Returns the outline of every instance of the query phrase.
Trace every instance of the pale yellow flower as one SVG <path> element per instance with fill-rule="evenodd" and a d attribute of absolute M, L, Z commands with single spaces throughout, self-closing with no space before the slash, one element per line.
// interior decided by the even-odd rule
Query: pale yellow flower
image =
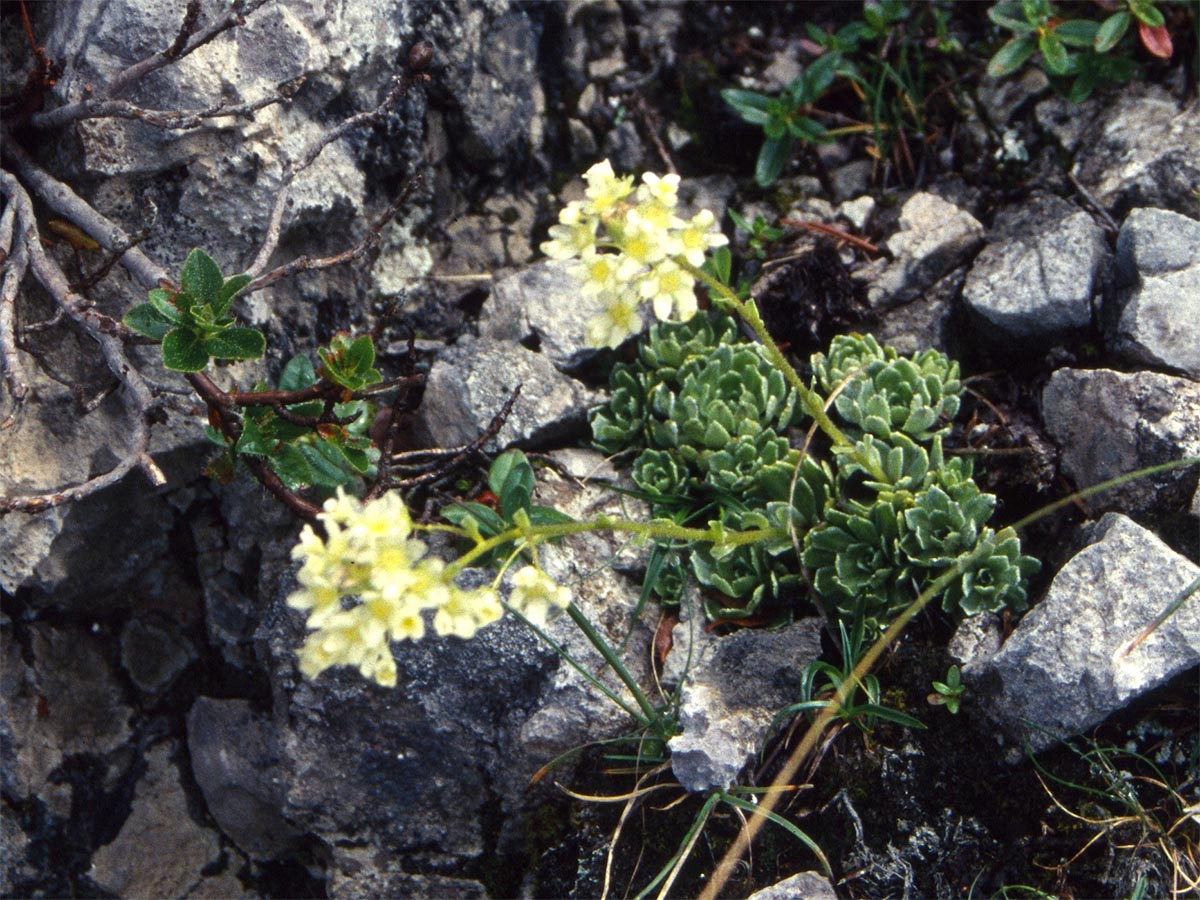
<path fill-rule="evenodd" d="M 594 215 L 585 215 L 579 202 L 570 203 L 560 214 L 559 223 L 549 229 L 551 240 L 541 244 L 540 249 L 551 259 L 562 260 L 574 258 L 595 246 L 598 221 Z"/>
<path fill-rule="evenodd" d="M 709 249 L 727 245 L 728 238 L 715 229 L 715 216 L 710 210 L 700 210 L 679 234 L 679 239 L 682 246 L 682 254 L 691 265 L 699 267 L 704 264 L 706 254 Z"/>
<path fill-rule="evenodd" d="M 648 276 L 641 281 L 640 293 L 643 298 L 651 299 L 656 316 L 662 321 L 669 319 L 673 309 L 677 312 L 678 321 L 687 321 L 694 315 L 698 307 L 694 289 L 694 277 L 671 260 L 664 260 L 652 269 Z"/>
<path fill-rule="evenodd" d="M 601 312 L 587 323 L 584 336 L 590 346 L 616 348 L 631 335 L 641 330 L 642 320 L 637 311 L 637 297 L 627 292 L 604 295 L 601 298 L 603 305 Z"/>
<path fill-rule="evenodd" d="M 616 176 L 608 159 L 592 166 L 584 175 L 587 185 L 585 195 L 588 199 L 587 210 L 599 216 L 604 216 L 631 194 L 633 190 L 633 180 L 631 176 L 621 177 Z"/>
<path fill-rule="evenodd" d="M 570 605 L 572 599 L 569 589 L 558 585 L 545 573 L 533 566 L 526 566 L 513 575 L 509 604 L 520 612 L 531 622 L 539 627 L 545 625 L 549 611 L 563 609 Z"/>
<path fill-rule="evenodd" d="M 457 589 L 452 592 L 447 602 L 436 611 L 433 624 L 436 632 L 440 635 L 452 635 L 465 639 L 473 638 L 478 629 L 499 619 L 503 613 L 503 609 L 494 591 L 489 588 L 472 591 Z"/>
<path fill-rule="evenodd" d="M 582 254 L 580 265 L 582 269 L 583 293 L 588 296 L 614 292 L 618 289 L 617 271 L 620 257 L 610 253 L 598 253 L 593 248 Z"/>

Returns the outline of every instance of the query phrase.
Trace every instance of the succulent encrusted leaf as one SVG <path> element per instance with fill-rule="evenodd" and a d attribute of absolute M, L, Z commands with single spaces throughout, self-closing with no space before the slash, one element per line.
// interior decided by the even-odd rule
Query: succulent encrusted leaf
<path fill-rule="evenodd" d="M 627 448 L 636 448 L 644 445 L 644 431 L 646 423 L 645 402 L 645 393 L 642 380 L 635 368 L 624 364 L 617 364 L 609 378 L 613 389 L 611 400 L 607 404 L 591 410 L 590 417 L 594 443 L 605 453 L 616 453 Z"/>
<path fill-rule="evenodd" d="M 907 358 L 900 358 L 892 348 L 881 347 L 872 336 L 850 335 L 835 338 L 827 355 L 817 354 L 812 357 L 815 384 L 828 394 L 838 390 L 833 408 L 850 427 L 846 430 L 853 436 L 869 434 L 885 442 L 893 442 L 893 435 L 903 434 L 919 442 L 928 442 L 936 435 L 945 433 L 958 410 L 962 388 L 957 364 L 935 350 L 926 350 Z"/>
<path fill-rule="evenodd" d="M 687 490 L 688 470 L 674 454 L 662 450 L 648 449 L 639 455 L 633 467 L 632 476 L 635 483 L 645 491 L 668 498 L 677 496 Z"/>
<path fill-rule="evenodd" d="M 986 527 L 996 500 L 975 485 L 969 461 L 944 458 L 941 441 L 958 409 L 963 388 L 957 365 L 935 349 L 904 357 L 866 335 L 836 337 L 826 355 L 813 356 L 814 387 L 834 399 L 832 412 L 854 445 L 834 450 L 836 469 L 792 449 L 784 432 L 801 417 L 797 395 L 756 344 L 743 342 L 729 318 L 711 313 L 653 327 L 634 364 L 615 367 L 612 400 L 591 415 L 596 444 L 608 452 L 640 447 L 633 480 L 650 494 L 657 514 L 704 516 L 710 526 L 728 530 L 775 529 L 785 536 L 754 544 L 718 543 L 693 547 L 687 555 L 687 567 L 709 591 L 706 607 L 710 619 L 757 616 L 785 585 L 801 580 L 793 553 L 798 539 L 818 598 L 829 613 L 843 620 L 863 620 L 873 634 L 883 629 L 928 584 L 986 541 L 986 553 L 945 593 L 945 609 L 971 612 L 1024 604 L 1023 579 L 1038 563 L 1022 555 L 1014 534 L 997 535 Z"/>
<path fill-rule="evenodd" d="M 987 527 L 980 538 L 980 544 L 990 547 L 990 552 L 981 560 L 966 570 L 961 578 L 952 583 L 943 594 L 942 605 L 946 611 L 961 609 L 966 615 L 975 615 L 985 611 L 998 611 L 1007 607 L 1018 611 L 1027 608 L 1025 579 L 1040 569 L 1040 562 L 1032 557 L 1021 555 L 1019 538 L 1011 528 L 1005 528 L 997 533 Z"/>

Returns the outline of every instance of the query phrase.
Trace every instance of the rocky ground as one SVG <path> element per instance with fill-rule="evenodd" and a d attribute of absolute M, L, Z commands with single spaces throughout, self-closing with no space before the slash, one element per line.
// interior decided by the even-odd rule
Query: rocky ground
<path fill-rule="evenodd" d="M 12 301 L 25 398 L 6 379 L 0 413 L 0 495 L 9 499 L 54 492 L 113 471 L 135 438 L 128 381 L 118 387 L 87 315 L 120 317 L 198 245 L 232 273 L 256 260 L 290 162 L 346 118 L 375 108 L 400 72 L 425 74 L 389 109 L 330 144 L 291 185 L 271 262 L 332 255 L 358 243 L 398 195 L 406 200 L 359 259 L 282 278 L 249 296 L 239 313 L 268 336 L 266 363 L 226 365 L 221 376 L 248 385 L 343 329 L 379 329 L 380 369 L 400 371 L 411 334 L 427 380 L 402 449 L 471 443 L 521 384 L 521 397 L 486 452 L 520 445 L 539 462 L 539 501 L 580 517 L 632 509 L 606 486 L 625 477 L 588 448 L 587 409 L 603 401 L 614 354 L 584 347 L 585 313 L 568 269 L 537 252 L 564 201 L 581 195 L 580 171 L 605 157 L 621 172 L 677 170 L 685 203 L 717 212 L 773 329 L 801 363 L 839 331 L 869 330 L 904 353 L 933 346 L 959 359 L 972 388 L 954 446 L 984 450 L 979 465 L 1003 522 L 1131 469 L 1200 454 L 1200 151 L 1194 29 L 1177 34 L 1174 62 L 1142 65 L 1139 81 L 1071 105 L 1037 69 L 1000 82 L 982 75 L 986 49 L 999 43 L 980 5 L 959 5 L 948 26 L 967 52 L 929 55 L 919 132 L 881 146 L 862 133 L 800 152 L 771 189 L 752 180 L 761 134 L 721 103 L 722 87 L 779 91 L 811 57 L 803 23 L 836 28 L 856 16 L 857 5 L 403 0 L 377 4 L 245 3 L 244 21 L 132 85 L 125 98 L 143 110 L 186 110 L 280 99 L 249 114 L 167 129 L 138 116 L 53 119 L 54 112 L 97 96 L 133 62 L 174 45 L 184 11 L 174 2 L 27 3 L 32 34 L 61 72 L 36 98 L 21 91 L 35 65 L 16 2 L 2 6 L 6 273 L 16 272 L 14 184 L 31 195 L 50 256 L 75 280 L 137 234 L 138 248 L 87 291 L 89 312 L 72 325 L 30 276 Z M 571 799 L 550 784 L 555 778 L 579 794 L 619 796 L 635 783 L 597 749 L 532 785 L 530 777 L 559 754 L 630 729 L 622 714 L 517 622 L 503 621 L 470 642 L 434 638 L 397 648 L 401 686 L 386 690 L 341 670 L 304 682 L 294 661 L 304 622 L 283 600 L 294 587 L 295 518 L 246 474 L 225 486 L 206 478 L 202 407 L 145 346 L 127 353 L 153 389 L 168 388 L 147 445 L 164 483 L 134 470 L 75 502 L 0 516 L 2 627 L 0 892 L 7 896 L 204 897 L 599 896 L 613 834 L 612 891 L 638 893 L 676 850 L 709 788 L 771 781 L 787 741 L 767 737 L 774 711 L 796 700 L 803 663 L 837 651 L 809 609 L 788 627 L 709 634 L 684 613 L 660 679 L 681 689 L 681 732 L 669 746 L 672 786 L 622 821 L 622 806 Z M 1188 601 L 1133 655 L 1116 652 L 1200 573 L 1200 497 L 1196 467 L 1142 480 L 1071 505 L 1027 531 L 1025 545 L 1044 565 L 1030 587 L 1034 608 L 1020 620 L 918 620 L 877 670 L 887 704 L 923 720 L 925 732 L 885 723 L 840 731 L 783 812 L 816 840 L 832 864 L 832 884 L 800 841 L 768 828 L 728 892 L 766 896 L 1131 896 L 1169 896 L 1200 854 L 1199 603 Z M 626 656 L 647 686 L 660 611 L 636 607 L 644 556 L 615 539 L 592 536 L 546 562 Z M 713 816 L 672 894 L 696 895 L 740 825 L 728 810 Z M 757 259 L 724 212 L 796 222 Z M 486 464 L 477 455 L 448 483 L 410 498 L 428 512 L 477 484 Z M 952 661 L 962 664 L 968 692 L 958 716 L 925 700 Z M 550 633 L 588 663 L 600 662 L 564 616 Z M 216 1 L 198 4 L 197 34 L 229 11 Z M 839 87 L 825 108 L 854 114 L 853 91 Z M 80 225 L 101 247 L 67 237 L 51 220 Z M 419 40 L 434 51 L 423 69 L 408 54 Z"/>

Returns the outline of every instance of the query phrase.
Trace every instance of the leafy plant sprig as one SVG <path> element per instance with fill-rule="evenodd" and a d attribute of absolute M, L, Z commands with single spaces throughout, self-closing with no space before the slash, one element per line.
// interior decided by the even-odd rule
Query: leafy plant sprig
<path fill-rule="evenodd" d="M 216 262 L 198 247 L 188 255 L 181 272 L 179 290 L 162 287 L 149 291 L 149 301 L 136 306 L 125 316 L 124 324 L 132 330 L 161 343 L 163 363 L 168 370 L 197 373 L 207 367 L 211 360 L 244 360 L 260 358 L 265 352 L 265 338 L 261 331 L 236 325 L 230 311 L 233 301 L 251 283 L 250 275 L 241 274 L 225 279 Z"/>
<path fill-rule="evenodd" d="M 957 714 L 961 706 L 962 697 L 965 692 L 965 687 L 961 680 L 961 673 L 958 666 L 952 664 L 947 671 L 945 681 L 933 681 L 932 686 L 934 690 L 927 698 L 929 703 L 936 705 L 942 705 L 952 714 Z"/>
<path fill-rule="evenodd" d="M 1125 0 L 1124 6 L 1100 22 L 1088 19 L 1064 19 L 1050 0 L 1007 0 L 991 7 L 987 14 L 994 23 L 1014 33 L 1014 37 L 1004 44 L 989 61 L 987 74 L 998 78 L 1013 74 L 1037 54 L 1041 66 L 1049 76 L 1072 80 L 1067 95 L 1072 102 L 1083 102 L 1100 83 L 1126 83 L 1134 74 L 1134 63 L 1128 52 L 1120 46 L 1132 23 L 1136 22 L 1140 42 L 1152 55 L 1166 59 L 1173 55 L 1173 44 L 1163 14 L 1154 0 Z"/>
<path fill-rule="evenodd" d="M 762 127 L 765 137 L 756 162 L 755 179 L 760 186 L 768 186 L 776 181 L 793 154 L 797 143 L 826 143 L 834 138 L 828 130 L 808 114 L 812 107 L 835 81 L 842 58 L 839 53 L 829 51 L 808 66 L 801 75 L 790 83 L 779 96 L 771 96 L 753 91 L 729 88 L 721 91 L 722 98 L 745 121 Z"/>

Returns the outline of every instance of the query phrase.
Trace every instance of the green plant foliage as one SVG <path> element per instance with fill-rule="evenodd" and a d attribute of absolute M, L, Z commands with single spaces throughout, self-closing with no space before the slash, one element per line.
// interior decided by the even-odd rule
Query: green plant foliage
<path fill-rule="evenodd" d="M 489 470 L 488 487 L 497 500 L 497 509 L 480 502 L 468 501 L 458 502 L 444 508 L 441 513 L 446 519 L 464 529 L 478 541 L 486 540 L 520 525 L 555 525 L 574 521 L 571 517 L 552 508 L 533 504 L 532 497 L 536 479 L 532 466 L 521 450 L 510 450 L 496 458 Z M 512 544 L 505 544 L 480 557 L 480 565 L 500 565 L 512 551 Z"/>
<path fill-rule="evenodd" d="M 930 702 L 940 705 L 944 705 L 950 714 L 957 714 L 961 706 L 962 696 L 966 689 L 961 680 L 961 674 L 958 666 L 951 665 L 948 669 L 945 681 L 932 681 L 934 692 L 929 698 Z"/>
<path fill-rule="evenodd" d="M 332 340 L 329 347 L 318 350 L 318 355 L 322 363 L 322 376 L 326 379 L 340 385 L 350 391 L 358 390 L 381 381 L 382 377 L 378 370 L 374 369 L 375 351 L 371 337 L 366 335 L 355 338 L 344 332 L 339 332 Z"/>
<path fill-rule="evenodd" d="M 180 275 L 180 291 L 158 288 L 148 292 L 149 301 L 135 307 L 124 317 L 124 324 L 132 330 L 161 343 L 164 367 L 174 371 L 197 372 L 207 367 L 211 359 L 235 360 L 260 358 L 265 353 L 265 336 L 255 329 L 236 326 L 234 318 L 229 314 L 233 301 L 250 283 L 250 276 L 244 274 L 225 279 L 215 261 L 201 249 L 194 249 L 186 259 Z"/>
<path fill-rule="evenodd" d="M 771 730 L 800 711 L 813 716 L 833 702 L 837 691 L 848 681 L 853 680 L 855 685 L 835 713 L 835 720 L 854 726 L 867 733 L 871 732 L 879 720 L 923 731 L 927 726 L 913 716 L 882 704 L 880 684 L 876 675 L 870 674 L 856 680 L 853 671 L 867 648 L 866 643 L 869 633 L 861 619 L 848 628 L 844 621 L 838 622 L 838 634 L 840 641 L 840 666 L 821 660 L 813 660 L 803 670 L 801 680 L 800 701 L 784 708 L 774 718 Z"/>
<path fill-rule="evenodd" d="M 240 437 L 232 449 L 233 453 L 264 457 L 271 468 L 290 489 L 313 486 L 329 490 L 356 483 L 374 474 L 378 453 L 367 432 L 373 417 L 373 408 L 365 400 L 356 400 L 332 405 L 333 415 L 344 424 L 310 425 L 298 420 L 316 420 L 323 411 L 324 401 L 314 400 L 285 406 L 287 419 L 271 406 L 252 406 L 247 410 Z M 298 356 L 288 362 L 281 373 L 278 386 L 280 391 L 298 391 L 318 383 L 317 373 L 308 357 Z M 271 389 L 264 381 L 254 387 L 259 392 Z"/>
<path fill-rule="evenodd" d="M 634 364 L 619 364 L 611 375 L 612 400 L 590 414 L 595 444 L 609 453 L 632 448 L 641 451 L 633 463 L 633 479 L 658 514 L 689 524 L 717 522 L 731 530 L 790 526 L 800 533 L 821 519 L 832 481 L 831 471 L 790 447 L 785 431 L 800 418 L 796 394 L 756 344 L 742 340 L 729 316 L 699 313 L 686 323 L 663 323 L 652 328 Z M 723 595 L 708 605 L 714 619 L 755 615 L 766 599 L 777 597 L 784 586 L 801 580 L 791 559 L 791 542 L 695 548 L 688 556 L 688 568 L 699 581 Z"/>
<path fill-rule="evenodd" d="M 1124 8 L 1113 12 L 1101 21 L 1065 17 L 1051 0 L 1007 0 L 990 7 L 988 14 L 991 21 L 1014 34 L 992 57 L 987 67 L 988 75 L 999 78 L 1014 74 L 1035 57 L 1047 75 L 1070 85 L 1065 94 L 1075 104 L 1087 99 L 1096 87 L 1106 83 L 1125 83 L 1133 77 L 1136 68 L 1130 54 L 1131 42 L 1125 39 L 1135 21 L 1140 41 L 1151 54 L 1165 58 L 1170 57 L 1173 50 L 1163 15 L 1153 0 L 1125 0 Z"/>
<path fill-rule="evenodd" d="M 805 586 L 800 564 L 809 569 L 814 598 L 833 619 L 860 624 L 868 636 L 878 634 L 920 591 L 982 545 L 989 551 L 954 580 L 942 596 L 945 611 L 967 613 L 1025 607 L 1024 578 L 1037 567 L 1008 528 L 998 533 L 988 527 L 996 499 L 978 489 L 969 460 L 945 457 L 941 445 L 958 411 L 963 389 L 957 364 L 933 349 L 904 357 L 867 335 L 836 337 L 827 353 L 812 357 L 813 391 L 833 398 L 832 415 L 852 444 L 834 448 L 833 468 L 792 447 L 787 430 L 803 422 L 795 395 L 756 344 L 743 341 L 728 321 L 712 315 L 653 327 L 634 364 L 619 365 L 612 375 L 613 399 L 590 416 L 597 445 L 610 452 L 636 449 L 632 478 L 657 515 L 685 524 L 717 525 L 730 531 L 776 528 L 788 538 L 747 544 L 697 545 L 682 555 L 690 572 L 706 589 L 706 610 L 712 620 L 786 614 L 777 600 Z"/>
<path fill-rule="evenodd" d="M 726 89 L 721 92 L 722 99 L 745 121 L 762 127 L 765 138 L 756 163 L 755 179 L 763 187 L 774 183 L 793 154 L 796 143 L 824 143 L 832 140 L 824 126 L 806 114 L 810 108 L 834 82 L 841 59 L 840 53 L 829 52 L 812 62 L 798 78 L 791 82 L 777 98 L 749 90 Z"/>

